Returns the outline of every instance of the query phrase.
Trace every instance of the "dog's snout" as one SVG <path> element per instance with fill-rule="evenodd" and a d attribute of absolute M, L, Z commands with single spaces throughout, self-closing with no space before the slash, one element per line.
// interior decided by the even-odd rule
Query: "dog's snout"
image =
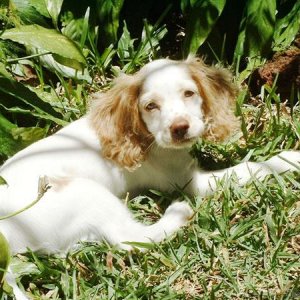
<path fill-rule="evenodd" d="M 173 140 L 177 141 L 181 140 L 185 138 L 187 133 L 190 126 L 188 121 L 186 119 L 182 118 L 177 118 L 172 124 L 170 127 L 170 129 L 171 135 Z"/>

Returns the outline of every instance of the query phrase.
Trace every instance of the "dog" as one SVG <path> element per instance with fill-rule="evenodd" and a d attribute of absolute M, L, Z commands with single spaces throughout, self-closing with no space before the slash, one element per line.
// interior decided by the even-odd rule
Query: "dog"
<path fill-rule="evenodd" d="M 260 179 L 273 172 L 299 171 L 300 151 L 285 151 L 263 163 L 245 162 L 230 168 L 211 172 L 202 170 L 190 155 L 188 149 L 200 138 L 216 142 L 224 141 L 238 128 L 238 121 L 234 114 L 234 108 L 237 91 L 230 72 L 224 68 L 206 65 L 200 58 L 189 58 L 183 61 L 164 59 L 156 60 L 147 64 L 134 75 L 121 75 L 110 90 L 95 95 L 87 115 L 50 136 L 31 145 L 6 161 L 0 170 L 0 174 L 8 184 L 0 186 L 0 215 L 6 215 L 24 208 L 37 198 L 39 182 L 44 178 L 46 190 L 39 201 L 27 210 L 10 218 L 0 221 L 0 230 L 8 240 L 13 253 L 25 252 L 27 248 L 48 253 L 66 252 L 79 241 L 97 241 L 104 240 L 123 249 L 133 249 L 129 242 L 160 242 L 186 224 L 194 213 L 187 202 L 176 202 L 170 205 L 160 220 L 152 225 L 145 225 L 136 221 L 120 198 L 128 192 L 132 195 L 146 189 L 170 191 L 176 186 L 185 187 L 185 192 L 191 195 L 208 195 L 216 189 L 218 179 L 235 174 L 242 185 L 255 176 Z"/>

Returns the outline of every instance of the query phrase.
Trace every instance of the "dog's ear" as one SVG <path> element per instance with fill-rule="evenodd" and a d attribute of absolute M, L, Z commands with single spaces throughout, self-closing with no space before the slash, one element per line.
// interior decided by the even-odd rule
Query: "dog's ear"
<path fill-rule="evenodd" d="M 101 93 L 95 94 L 94 99 L 91 104 L 90 115 L 93 126 L 100 140 L 102 152 L 103 156 L 116 162 L 117 164 L 130 170 L 136 169 L 144 159 L 148 149 L 153 140 L 152 136 L 148 131 L 140 116 L 138 108 L 138 99 L 141 82 L 137 75 L 121 75 L 115 82 L 113 87 L 105 93 Z"/>
<path fill-rule="evenodd" d="M 221 141 L 227 138 L 232 132 L 238 128 L 239 123 L 234 114 L 235 104 L 235 99 L 237 95 L 237 88 L 233 82 L 231 73 L 226 69 L 213 66 L 208 66 L 199 58 L 189 57 L 185 62 L 190 72 L 193 79 L 197 84 L 200 94 L 204 101 L 202 107 L 207 127 L 204 138 L 214 141 Z"/>

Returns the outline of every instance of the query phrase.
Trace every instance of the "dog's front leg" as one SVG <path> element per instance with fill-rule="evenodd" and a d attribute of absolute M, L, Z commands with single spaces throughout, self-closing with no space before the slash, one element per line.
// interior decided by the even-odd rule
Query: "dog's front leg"
<path fill-rule="evenodd" d="M 191 185 L 194 194 L 203 196 L 208 195 L 214 192 L 217 188 L 219 180 L 226 179 L 235 176 L 241 185 L 246 183 L 253 178 L 262 179 L 266 176 L 273 173 L 282 173 L 288 171 L 293 171 L 300 172 L 300 151 L 285 151 L 280 154 L 275 156 L 268 160 L 264 162 L 244 162 L 232 167 L 226 169 L 207 172 L 209 171 L 197 170 L 195 173 Z"/>

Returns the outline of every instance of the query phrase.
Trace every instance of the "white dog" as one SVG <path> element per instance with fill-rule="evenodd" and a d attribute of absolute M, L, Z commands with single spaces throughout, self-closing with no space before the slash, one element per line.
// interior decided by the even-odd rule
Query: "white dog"
<path fill-rule="evenodd" d="M 13 217 L 0 221 L 0 230 L 6 237 L 14 253 L 26 251 L 27 246 L 34 251 L 43 251 L 49 253 L 66 251 L 79 241 L 98 241 L 103 239 L 122 248 L 130 249 L 129 245 L 123 242 L 158 242 L 173 233 L 186 223 L 192 215 L 192 210 L 186 202 L 174 202 L 166 211 L 163 217 L 155 224 L 147 226 L 134 220 L 129 211 L 119 198 L 124 196 L 127 192 L 136 193 L 145 189 L 171 190 L 174 184 L 184 187 L 190 181 L 186 188 L 186 193 L 202 195 L 210 193 L 215 189 L 216 179 L 235 173 L 243 184 L 254 175 L 262 177 L 275 171 L 299 170 L 300 152 L 295 151 L 285 152 L 263 163 L 243 163 L 231 168 L 215 172 L 206 172 L 198 168 L 196 163 L 188 153 L 188 148 L 200 137 L 217 141 L 225 139 L 236 127 L 237 123 L 232 110 L 236 93 L 230 73 L 224 69 L 206 66 L 200 59 L 190 58 L 185 61 L 175 61 L 164 59 L 151 62 L 134 75 L 130 76 L 124 75 L 117 79 L 114 86 L 108 92 L 97 95 L 88 114 L 49 137 L 31 145 L 7 161 L 0 170 L 0 174 L 7 182 L 7 186 L 0 186 L 0 216 L 6 215 L 25 207 L 37 198 L 39 178 L 46 176 L 49 188 L 38 203 L 27 210 Z"/>

